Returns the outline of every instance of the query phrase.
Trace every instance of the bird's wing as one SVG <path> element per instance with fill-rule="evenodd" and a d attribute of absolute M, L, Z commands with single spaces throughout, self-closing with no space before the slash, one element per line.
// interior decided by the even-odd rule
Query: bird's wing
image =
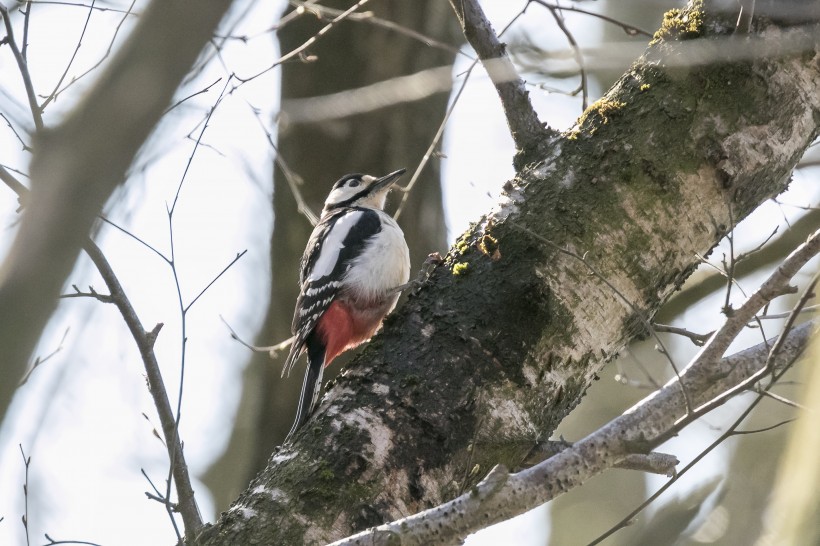
<path fill-rule="evenodd" d="M 373 210 L 365 208 L 348 208 L 326 215 L 314 229 L 300 264 L 300 276 L 301 290 L 297 301 L 292 324 L 292 332 L 295 338 L 283 370 L 283 375 L 288 373 L 303 350 L 305 340 L 337 295 L 351 261 L 363 251 L 371 237 L 380 231 L 381 223 L 378 214 Z"/>

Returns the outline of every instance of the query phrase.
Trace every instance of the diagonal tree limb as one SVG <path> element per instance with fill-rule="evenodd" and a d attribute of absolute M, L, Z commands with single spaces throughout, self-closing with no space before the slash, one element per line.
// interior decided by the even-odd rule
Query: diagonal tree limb
<path fill-rule="evenodd" d="M 383 330 L 335 381 L 319 408 L 293 445 L 275 451 L 264 471 L 201 538 L 208 546 L 257 541 L 261 543 L 325 543 L 445 502 L 472 485 L 471 468 L 519 464 L 524 450 L 551 434 L 559 422 L 574 408 L 604 365 L 631 340 L 647 332 L 635 309 L 649 320 L 686 279 L 706 253 L 755 208 L 784 189 L 794 166 L 818 133 L 820 82 L 811 29 L 761 25 L 751 37 L 764 53 L 742 59 L 725 58 L 723 45 L 735 22 L 695 1 L 685 10 L 671 12 L 652 44 L 603 98 L 592 105 L 571 131 L 553 140 L 551 150 L 506 185 L 503 203 L 463 234 L 431 279 L 387 320 Z M 633 305 L 628 306 L 577 260 L 513 227 L 520 224 L 557 246 L 584 257 Z M 801 53 L 778 46 L 783 43 L 802 44 Z"/>
<path fill-rule="evenodd" d="M 169 104 L 175 91 L 230 5 L 230 0 L 210 0 L 206 2 L 191 0 L 154 0 L 143 13 L 135 29 L 83 100 L 58 127 L 36 134 L 31 171 L 31 191 L 14 243 L 0 270 L 0 344 L 3 348 L 2 372 L 5 377 L 20 377 L 37 340 L 56 303 L 61 286 L 74 263 L 96 215 L 118 184 L 124 179 L 127 168 Z M 4 414 L 17 381 L 0 381 L 0 415 Z"/>
<path fill-rule="evenodd" d="M 477 0 L 449 0 L 458 18 L 466 38 L 478 55 L 497 90 L 517 152 L 514 161 L 517 171 L 533 159 L 534 155 L 543 147 L 544 141 L 554 135 L 539 119 L 529 99 L 529 94 L 506 53 L 506 46 L 500 42 Z"/>
<path fill-rule="evenodd" d="M 406 518 L 374 528 L 336 542 L 332 546 L 375 546 L 393 544 L 459 544 L 466 535 L 529 510 L 582 484 L 588 479 L 626 459 L 633 453 L 658 445 L 658 439 L 680 430 L 675 417 L 683 417 L 685 406 L 678 381 L 674 379 L 662 389 L 650 395 L 633 408 L 589 436 L 551 458 L 529 469 L 513 474 L 501 465 L 495 467 L 486 478 L 470 492 L 445 504 Z M 755 376 L 762 369 L 766 368 L 771 342 L 765 342 L 720 360 L 696 358 L 683 373 L 682 381 L 700 403 L 704 403 Z M 801 353 L 818 327 L 818 320 L 804 324 L 788 333 L 776 360 L 779 365 L 789 362 Z"/>

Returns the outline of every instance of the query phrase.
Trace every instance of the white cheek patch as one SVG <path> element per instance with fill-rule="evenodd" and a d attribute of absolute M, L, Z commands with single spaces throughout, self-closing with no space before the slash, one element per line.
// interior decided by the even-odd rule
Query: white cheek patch
<path fill-rule="evenodd" d="M 339 259 L 340 250 L 343 248 L 343 242 L 346 237 L 352 228 L 359 220 L 364 213 L 361 211 L 353 211 L 340 217 L 326 235 L 325 239 L 319 252 L 319 256 L 307 280 L 308 281 L 316 281 L 321 278 L 330 274 L 334 269 Z"/>

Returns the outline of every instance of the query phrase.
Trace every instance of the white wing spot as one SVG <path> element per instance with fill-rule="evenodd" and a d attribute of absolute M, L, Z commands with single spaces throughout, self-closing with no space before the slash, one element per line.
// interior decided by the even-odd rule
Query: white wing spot
<path fill-rule="evenodd" d="M 330 274 L 334 269 L 339 259 L 339 254 L 344 240 L 350 231 L 360 219 L 364 212 L 360 211 L 353 211 L 340 217 L 326 235 L 319 252 L 319 256 L 308 276 L 307 281 L 315 281 Z"/>

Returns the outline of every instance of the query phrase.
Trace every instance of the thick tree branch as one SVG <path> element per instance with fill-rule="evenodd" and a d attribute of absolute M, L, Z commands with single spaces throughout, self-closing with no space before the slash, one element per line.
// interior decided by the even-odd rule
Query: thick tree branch
<path fill-rule="evenodd" d="M 192 0 L 154 0 L 142 14 L 136 28 L 84 99 L 59 126 L 36 135 L 31 171 L 31 193 L 12 247 L 0 271 L 0 344 L 4 352 L 2 365 L 4 377 L 20 377 L 36 342 L 55 305 L 60 288 L 76 258 L 95 216 L 124 176 L 136 153 L 155 126 L 170 102 L 174 92 L 230 5 L 230 0 L 212 0 L 203 3 Z M 0 381 L 0 414 L 4 413 L 16 381 Z"/>
<path fill-rule="evenodd" d="M 604 365 L 632 339 L 646 334 L 646 322 L 682 284 L 706 253 L 757 206 L 783 190 L 796 163 L 819 132 L 816 121 L 820 116 L 820 79 L 817 54 L 807 29 L 759 25 L 752 36 L 756 43 L 778 53 L 740 61 L 720 60 L 722 39 L 734 32 L 735 18 L 706 12 L 698 1 L 687 10 L 672 13 L 648 50 L 604 97 L 589 108 L 571 131 L 551 141 L 552 147 L 505 186 L 506 195 L 499 207 L 464 234 L 425 285 L 388 319 L 383 330 L 337 380 L 293 444 L 279 449 L 236 502 L 202 537 L 204 544 L 267 543 L 326 543 L 456 498 L 497 462 L 515 468 L 535 444 L 547 438 L 578 402 Z M 809 44 L 801 52 L 776 50 L 783 42 Z M 692 43 L 711 55 L 691 59 Z M 577 447 L 552 459 L 578 457 Z M 601 274 L 591 276 L 587 264 Z"/>
<path fill-rule="evenodd" d="M 538 152 L 543 149 L 545 142 L 555 134 L 546 128 L 540 121 L 530 102 L 529 94 L 507 54 L 505 45 L 500 42 L 477 0 L 449 0 L 461 24 L 465 37 L 476 52 L 497 90 L 517 152 L 513 162 L 518 170 L 535 159 Z"/>
<path fill-rule="evenodd" d="M 334 546 L 375 546 L 401 544 L 460 544 L 467 535 L 536 507 L 580 485 L 593 476 L 627 459 L 637 450 L 643 451 L 659 444 L 659 439 L 678 433 L 683 428 L 677 420 L 686 417 L 681 387 L 692 392 L 697 402 L 704 404 L 756 377 L 759 372 L 766 369 L 773 339 L 721 360 L 696 358 L 683 374 L 682 385 L 675 379 L 662 389 L 650 395 L 630 410 L 592 434 L 551 458 L 529 469 L 513 474 L 501 465 L 494 468 L 486 478 L 468 493 L 445 504 L 406 518 L 368 530 L 351 537 L 335 542 Z M 790 332 L 784 340 L 782 350 L 776 356 L 775 367 L 789 363 L 802 353 L 819 324 L 815 321 L 803 325 Z M 769 279 L 779 284 L 783 279 Z"/>

